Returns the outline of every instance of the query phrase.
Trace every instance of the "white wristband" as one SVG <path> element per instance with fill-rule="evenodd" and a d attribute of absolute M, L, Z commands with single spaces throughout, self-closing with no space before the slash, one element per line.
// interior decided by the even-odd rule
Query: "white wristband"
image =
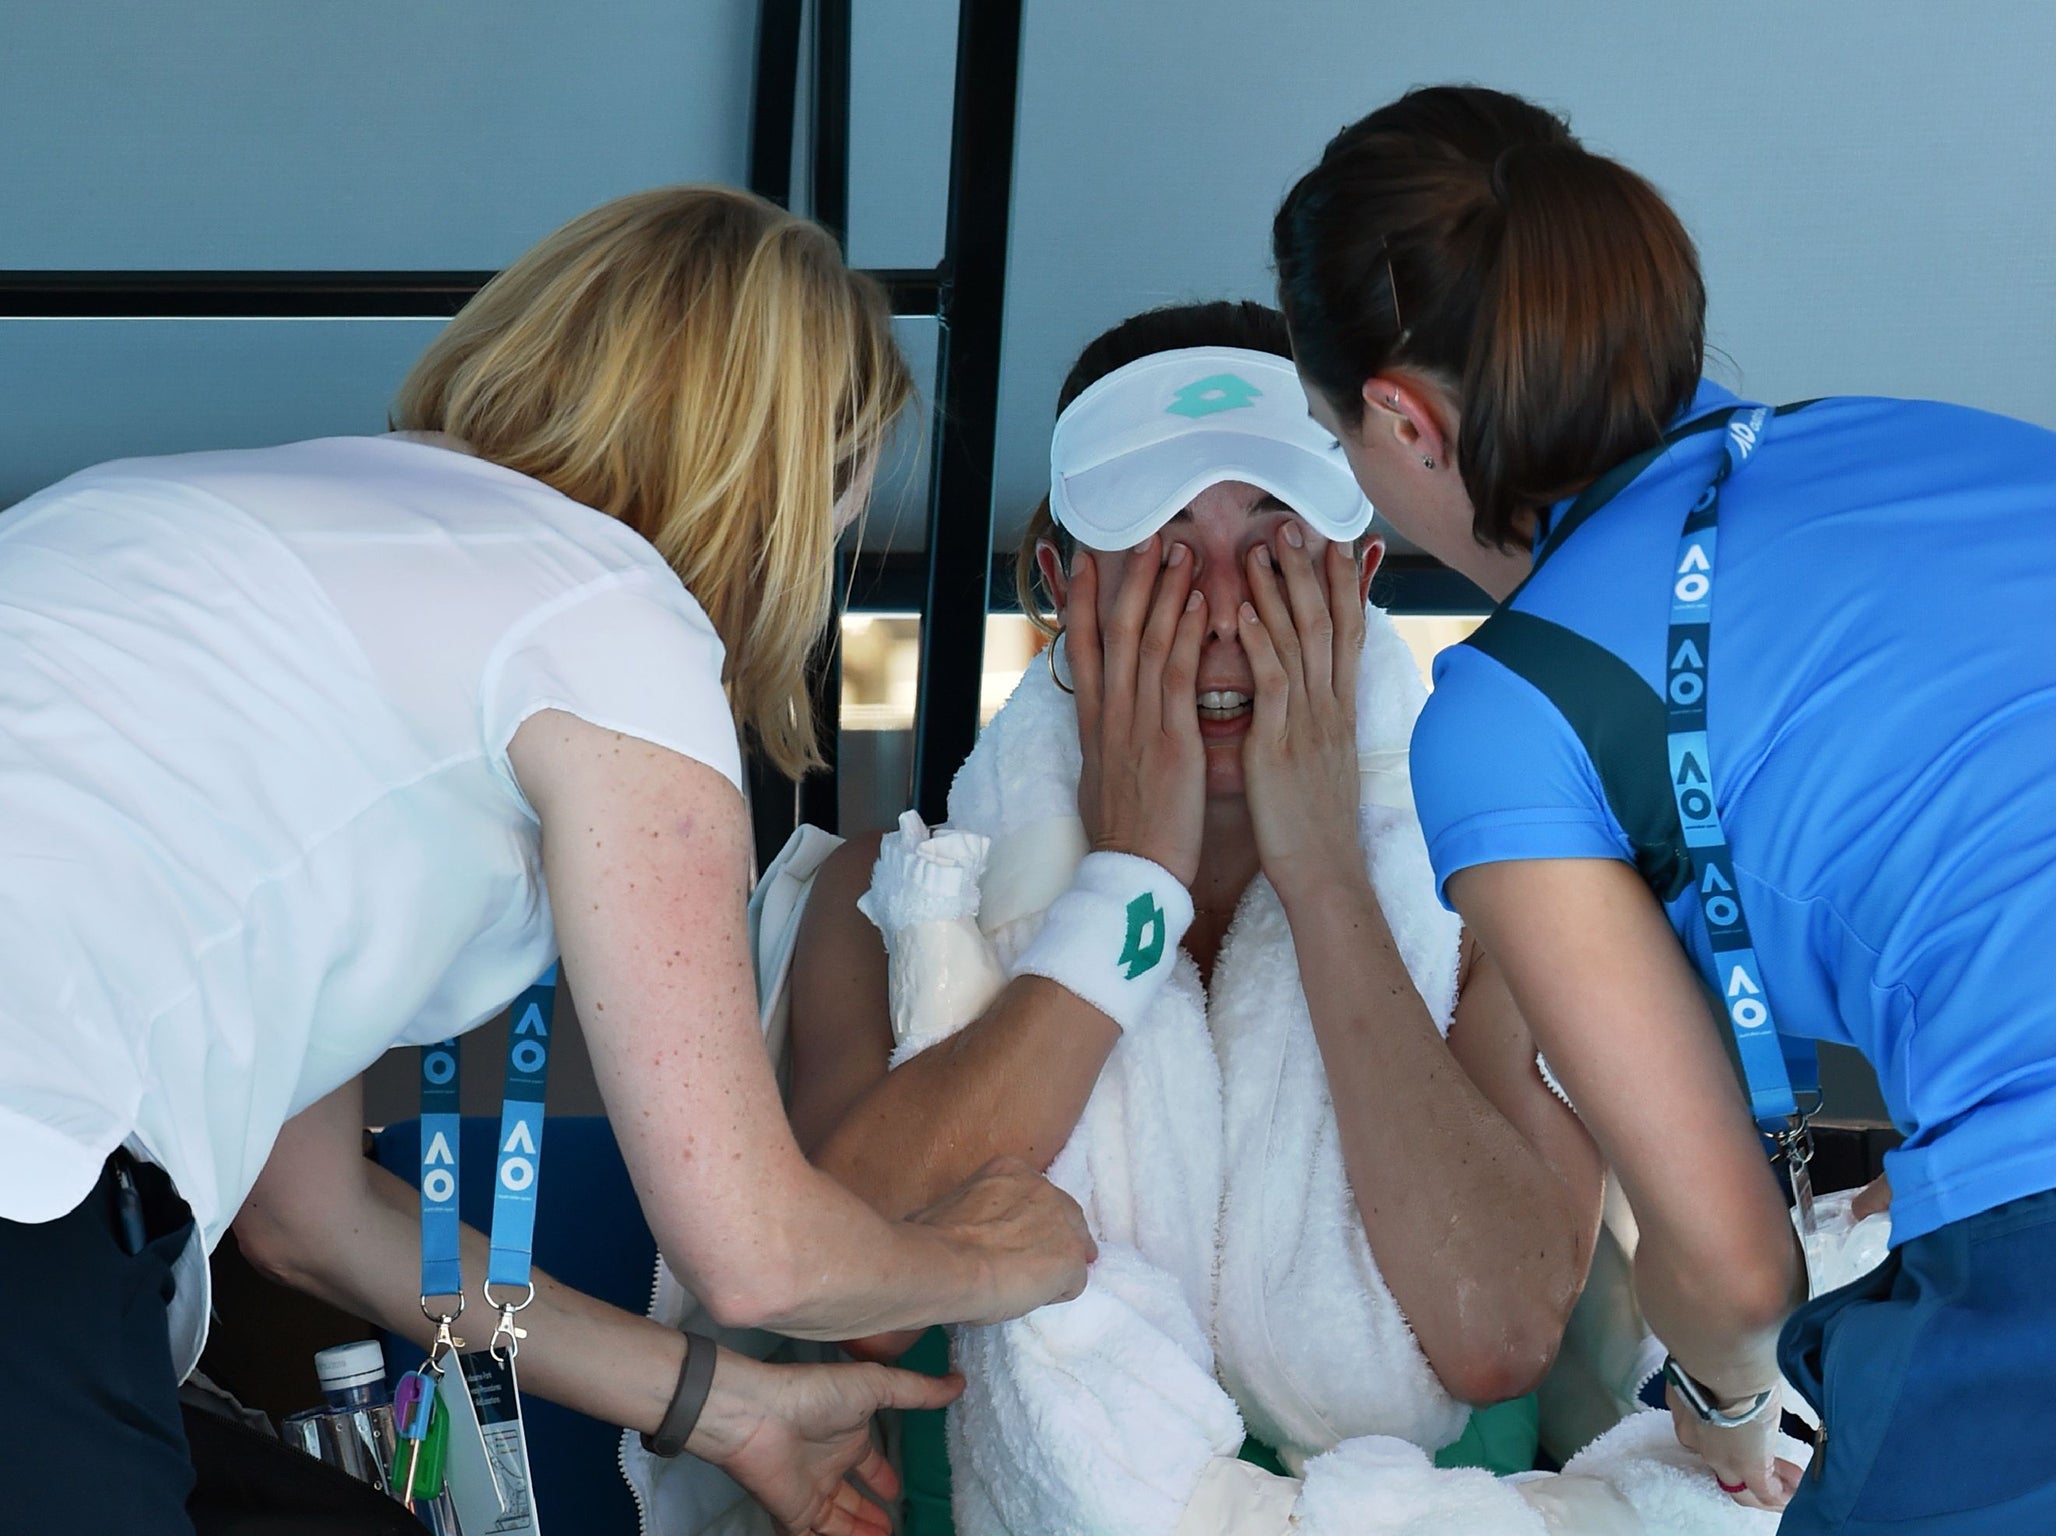
<path fill-rule="evenodd" d="M 1054 981 L 1109 1016 L 1124 1032 L 1142 1019 L 1168 974 L 1194 914 L 1190 892 L 1162 866 L 1138 856 L 1115 852 L 1093 852 L 1080 861 L 1069 889 L 1047 908 L 1042 928 L 1012 968 L 1013 975 L 1034 974 Z"/>

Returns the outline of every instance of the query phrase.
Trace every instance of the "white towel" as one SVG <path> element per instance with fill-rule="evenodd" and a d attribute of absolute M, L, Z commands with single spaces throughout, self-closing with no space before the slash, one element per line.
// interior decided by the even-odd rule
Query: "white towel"
<path fill-rule="evenodd" d="M 1278 1536 L 1281 1507 L 1300 1536 L 1559 1536 L 1601 1510 L 1632 1536 L 1754 1532 L 1776 1524 L 1725 1499 L 1703 1468 L 1689 1473 L 1650 1451 L 1635 1420 L 1590 1447 L 1590 1474 L 1550 1482 L 1435 1469 L 1427 1453 L 1459 1435 L 1468 1413 L 1440 1387 L 1375 1266 L 1342 1167 L 1338 1130 L 1282 910 L 1261 877 L 1247 891 L 1217 960 L 1211 1001 L 1185 955 L 1148 1016 L 1120 1040 L 1051 1176 L 1081 1200 L 1102 1250 L 1084 1295 L 999 1327 L 958 1329 L 955 1360 L 969 1383 L 948 1424 L 960 1536 L 1229 1536 L 1231 1518 L 1271 1522 L 1232 1536 Z M 988 875 L 978 901 L 949 920 L 987 936 L 999 967 L 1020 953 L 1077 858 L 1076 783 L 1080 765 L 1074 704 L 1035 668 L 1027 673 L 951 788 L 949 833 L 989 838 Z M 1417 821 L 1392 782 L 1425 692 L 1403 644 L 1381 610 L 1370 608 L 1359 698 L 1360 833 L 1371 879 L 1401 954 L 1439 1029 L 1447 1030 L 1456 994 L 1459 929 L 1438 901 Z M 1249 1427 L 1305 1472 L 1274 1493 L 1257 1477 L 1222 1475 Z M 881 858 L 870 910 L 891 911 L 897 879 L 919 864 L 905 848 Z M 958 1016 L 922 1028 L 961 1028 L 990 998 L 952 989 Z M 894 963 L 895 982 L 918 987 L 921 967 Z M 1193 1504 L 1203 1484 L 1220 1509 Z"/>

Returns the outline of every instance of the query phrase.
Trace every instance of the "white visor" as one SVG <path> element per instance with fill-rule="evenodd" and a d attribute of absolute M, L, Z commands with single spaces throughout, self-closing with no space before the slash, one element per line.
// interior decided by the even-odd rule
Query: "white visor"
<path fill-rule="evenodd" d="M 1131 547 L 1154 533 L 1205 489 L 1228 480 L 1249 483 L 1274 496 L 1330 541 L 1355 540 L 1374 516 L 1335 440 L 1309 417 L 1306 393 L 1290 360 L 1268 352 L 1209 346 L 1157 353 L 1129 364 L 1091 385 L 1060 415 L 1052 437 L 1050 503 L 1053 520 L 1088 549 L 1115 550 Z"/>

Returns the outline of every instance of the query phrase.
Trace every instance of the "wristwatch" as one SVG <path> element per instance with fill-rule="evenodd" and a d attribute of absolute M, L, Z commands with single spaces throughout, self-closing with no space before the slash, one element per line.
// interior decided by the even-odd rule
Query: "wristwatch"
<path fill-rule="evenodd" d="M 1778 1389 L 1775 1385 L 1725 1408 L 1719 1407 L 1710 1391 L 1684 1371 L 1673 1356 L 1666 1355 L 1661 1374 L 1679 1393 L 1693 1413 L 1700 1421 L 1718 1428 L 1729 1429 L 1743 1426 L 1762 1416 L 1778 1398 Z"/>

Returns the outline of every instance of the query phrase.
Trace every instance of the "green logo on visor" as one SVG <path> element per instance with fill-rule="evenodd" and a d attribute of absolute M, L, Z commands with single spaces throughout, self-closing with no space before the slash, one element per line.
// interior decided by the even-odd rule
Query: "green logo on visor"
<path fill-rule="evenodd" d="M 1224 373 L 1200 379 L 1179 390 L 1166 412 L 1196 419 L 1231 410 L 1251 407 L 1262 394 L 1261 390 L 1238 376 Z"/>
<path fill-rule="evenodd" d="M 1150 893 L 1144 892 L 1133 899 L 1126 907 L 1127 927 L 1125 946 L 1116 963 L 1126 967 L 1126 979 L 1133 980 L 1150 970 L 1162 959 L 1167 931 L 1164 912 Z"/>

